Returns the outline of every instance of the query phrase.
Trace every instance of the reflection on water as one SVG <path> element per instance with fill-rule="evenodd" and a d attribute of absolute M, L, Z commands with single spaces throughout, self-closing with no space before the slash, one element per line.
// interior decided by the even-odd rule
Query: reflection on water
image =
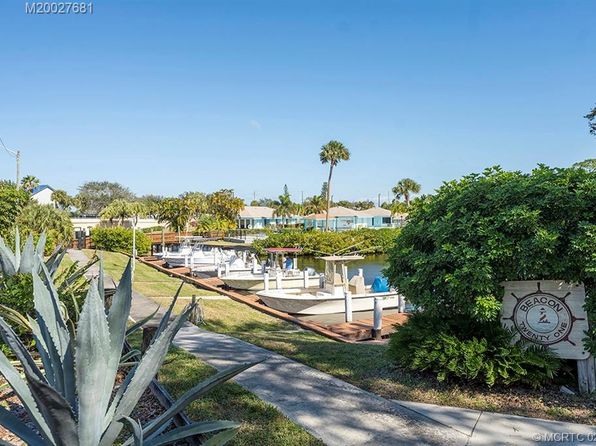
<path fill-rule="evenodd" d="M 374 281 L 375 277 L 383 275 L 382 271 L 387 265 L 387 255 L 369 255 L 364 258 L 365 259 L 352 261 L 347 263 L 348 269 L 348 276 L 351 277 L 358 273 L 358 269 L 362 268 L 364 274 L 365 282 L 368 286 Z M 314 257 L 306 256 L 298 257 L 299 268 L 302 269 L 309 267 L 313 268 L 318 272 L 324 273 L 325 269 L 325 262 L 322 260 Z"/>

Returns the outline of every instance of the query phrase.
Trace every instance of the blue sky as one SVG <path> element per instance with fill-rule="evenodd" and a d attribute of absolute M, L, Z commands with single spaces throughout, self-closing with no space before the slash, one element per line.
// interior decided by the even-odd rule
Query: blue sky
<path fill-rule="evenodd" d="M 589 136 L 584 115 L 596 102 L 596 1 L 583 1 L 317 1 L 95 1 L 93 16 L 54 16 L 26 15 L 23 0 L 11 0 L 0 3 L 0 135 L 8 146 L 23 150 L 23 174 L 34 174 L 44 182 L 73 193 L 86 180 L 111 180 L 121 182 L 138 194 L 174 195 L 187 190 L 211 191 L 224 187 L 234 188 L 242 198 L 277 196 L 286 182 L 295 199 L 318 192 L 328 170 L 318 162 L 319 147 L 331 139 L 339 139 L 352 151 L 352 160 L 339 166 L 334 177 L 334 199 L 376 199 L 378 192 L 384 197 L 397 180 L 408 175 L 421 183 L 425 192 L 431 192 L 443 182 L 495 164 L 526 171 L 540 162 L 559 167 L 596 155 L 596 138 Z M 0 178 L 14 177 L 14 161 L 0 151 Z"/>

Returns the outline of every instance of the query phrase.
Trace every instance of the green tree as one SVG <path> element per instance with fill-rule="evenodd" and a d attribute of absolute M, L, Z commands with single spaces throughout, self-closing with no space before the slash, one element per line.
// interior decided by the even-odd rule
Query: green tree
<path fill-rule="evenodd" d="M 397 200 L 403 198 L 406 206 L 409 206 L 411 198 L 411 194 L 416 194 L 420 192 L 421 188 L 420 184 L 414 180 L 410 178 L 404 178 L 399 180 L 395 187 L 394 186 L 392 190 Z"/>
<path fill-rule="evenodd" d="M 24 208 L 16 219 L 16 223 L 20 229 L 21 235 L 26 236 L 32 234 L 36 240 L 44 231 L 47 235 L 46 246 L 46 255 L 55 249 L 57 245 L 69 245 L 74 236 L 74 228 L 67 212 L 57 209 L 51 205 L 42 205 L 35 202 L 31 202 Z"/>
<path fill-rule="evenodd" d="M 23 177 L 21 181 L 21 186 L 26 192 L 31 193 L 40 183 L 39 179 L 32 175 L 28 175 L 24 177 Z"/>
<path fill-rule="evenodd" d="M 596 180 L 596 173 L 574 168 L 563 169 L 540 166 L 528 174 L 504 171 L 497 167 L 444 184 L 435 195 L 415 200 L 410 207 L 409 220 L 400 233 L 390 254 L 386 274 L 392 284 L 412 303 L 423 307 L 426 313 L 445 320 L 454 320 L 461 328 L 479 323 L 498 324 L 498 314 L 503 292 L 500 283 L 506 280 L 533 280 L 549 278 L 584 283 L 588 294 L 587 307 L 591 308 L 591 320 L 596 316 Z"/>
<path fill-rule="evenodd" d="M 287 219 L 292 216 L 295 212 L 295 205 L 292 201 L 287 185 L 284 185 L 283 193 L 279 196 L 274 209 L 274 216 L 285 218 L 287 223 Z"/>
<path fill-rule="evenodd" d="M 156 195 L 148 194 L 150 195 L 145 195 L 139 198 L 138 202 L 139 201 L 145 204 L 147 211 L 147 215 L 153 218 L 157 218 L 159 211 L 159 207 L 165 198 L 160 195 Z"/>
<path fill-rule="evenodd" d="M 133 224 L 136 226 L 138 219 L 147 215 L 147 206 L 143 203 L 139 201 L 128 201 L 119 199 L 113 201 L 100 212 L 100 217 L 108 220 L 112 223 L 114 219 L 120 220 L 120 224 L 124 225 L 126 219 L 131 218 L 133 219 Z"/>
<path fill-rule="evenodd" d="M 588 121 L 589 129 L 590 133 L 596 136 L 596 107 L 593 107 L 588 114 L 584 116 Z"/>
<path fill-rule="evenodd" d="M 580 168 L 584 169 L 590 172 L 596 172 L 596 158 L 591 158 L 593 159 L 587 159 L 583 161 L 573 164 L 573 167 Z"/>
<path fill-rule="evenodd" d="M 23 209 L 30 202 L 30 194 L 21 189 L 17 189 L 13 183 L 9 182 L 0 184 L 0 237 L 7 238 L 11 237 L 16 219 Z"/>
<path fill-rule="evenodd" d="M 225 221 L 235 226 L 239 213 L 244 207 L 244 202 L 241 198 L 235 197 L 233 189 L 221 189 L 221 190 L 211 193 L 206 196 L 206 210 L 208 214 L 213 215 L 216 219 Z"/>
<path fill-rule="evenodd" d="M 308 197 L 305 201 L 304 206 L 304 210 L 305 214 L 317 214 L 321 213 L 326 209 L 326 205 L 325 198 L 320 195 L 314 195 L 316 196 Z"/>
<path fill-rule="evenodd" d="M 341 142 L 333 140 L 321 147 L 319 156 L 322 164 L 329 164 L 329 174 L 327 184 L 326 199 L 327 203 L 326 210 L 326 225 L 325 225 L 327 232 L 329 229 L 329 209 L 331 205 L 331 184 L 333 171 L 340 161 L 346 161 L 350 159 L 350 152 Z"/>
<path fill-rule="evenodd" d="M 76 199 L 76 205 L 80 212 L 84 214 L 99 215 L 100 211 L 109 205 L 112 201 L 120 199 L 132 202 L 135 198 L 134 194 L 127 188 L 118 183 L 105 181 L 91 181 L 83 184 L 79 189 Z"/>
<path fill-rule="evenodd" d="M 57 189 L 53 192 L 51 198 L 61 210 L 66 210 L 74 205 L 74 200 L 66 191 Z"/>

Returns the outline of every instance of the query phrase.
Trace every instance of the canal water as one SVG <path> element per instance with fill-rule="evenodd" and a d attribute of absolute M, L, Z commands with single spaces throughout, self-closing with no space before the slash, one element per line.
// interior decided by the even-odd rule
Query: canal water
<path fill-rule="evenodd" d="M 348 276 L 351 277 L 358 273 L 358 269 L 362 268 L 366 284 L 370 285 L 378 275 L 383 277 L 382 270 L 387 267 L 387 263 L 388 259 L 387 255 L 367 255 L 364 259 L 352 261 L 347 263 L 348 269 Z M 298 267 L 301 269 L 308 267 L 314 268 L 318 273 L 324 273 L 325 269 L 325 262 L 322 260 L 315 257 L 307 256 L 298 257 Z"/>

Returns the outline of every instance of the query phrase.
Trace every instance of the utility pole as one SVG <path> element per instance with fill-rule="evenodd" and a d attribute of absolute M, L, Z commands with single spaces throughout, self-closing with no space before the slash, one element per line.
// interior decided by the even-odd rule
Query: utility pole
<path fill-rule="evenodd" d="M 15 157 L 16 161 L 16 188 L 19 189 L 20 187 L 20 161 L 21 155 L 19 150 L 11 150 L 6 147 L 1 138 L 0 139 L 0 143 L 5 150 L 12 156 Z"/>
<path fill-rule="evenodd" d="M 304 191 L 301 191 L 301 203 L 303 206 L 304 202 Z"/>
<path fill-rule="evenodd" d="M 378 207 L 381 207 L 381 193 L 378 193 Z"/>

